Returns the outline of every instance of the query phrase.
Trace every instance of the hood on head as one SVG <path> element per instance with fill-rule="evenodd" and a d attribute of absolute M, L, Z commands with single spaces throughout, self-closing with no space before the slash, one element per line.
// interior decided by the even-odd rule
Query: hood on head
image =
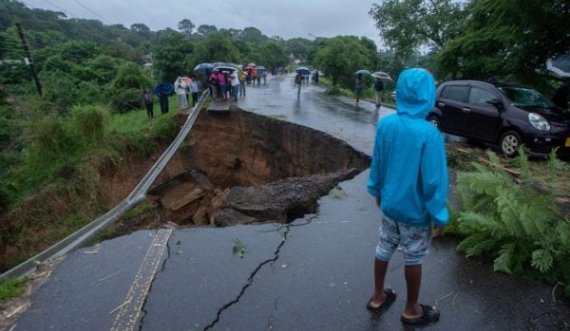
<path fill-rule="evenodd" d="M 435 106 L 435 82 L 431 73 L 424 69 L 418 68 L 412 68 L 406 70 L 401 73 L 398 79 L 396 89 L 396 98 L 397 112 L 400 114 L 405 114 L 414 118 L 425 118 L 430 110 Z"/>

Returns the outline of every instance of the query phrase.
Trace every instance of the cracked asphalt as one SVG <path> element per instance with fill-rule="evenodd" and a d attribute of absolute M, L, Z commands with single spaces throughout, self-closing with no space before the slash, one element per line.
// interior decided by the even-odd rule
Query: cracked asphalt
<path fill-rule="evenodd" d="M 396 254 L 390 264 L 386 283 L 398 293 L 397 301 L 381 316 L 373 316 L 364 307 L 372 292 L 372 266 L 380 213 L 365 189 L 368 170 L 352 179 L 339 184 L 343 192 L 319 199 L 319 211 L 288 224 L 241 225 L 223 228 L 200 228 L 145 230 L 75 251 L 59 264 L 43 287 L 33 296 L 32 305 L 10 330 L 334 330 L 412 330 L 400 322 L 399 317 L 405 303 L 405 285 L 401 254 Z M 424 266 L 421 303 L 437 305 L 442 313 L 440 321 L 424 328 L 437 330 L 570 330 L 570 305 L 553 297 L 554 287 L 513 276 L 494 273 L 490 264 L 476 259 L 467 259 L 455 250 L 457 242 L 449 237 L 434 241 Z M 364 103 L 356 109 L 351 100 L 325 97 L 316 86 L 305 86 L 298 101 L 291 76 L 269 79 L 267 86 L 248 88 L 246 99 L 238 101 L 240 108 L 312 127 L 329 133 L 346 141 L 357 149 L 369 154 L 372 148 L 375 120 L 392 110 L 383 108 L 376 114 L 372 104 Z M 233 255 L 233 248 L 238 239 L 245 246 L 243 257 Z"/>

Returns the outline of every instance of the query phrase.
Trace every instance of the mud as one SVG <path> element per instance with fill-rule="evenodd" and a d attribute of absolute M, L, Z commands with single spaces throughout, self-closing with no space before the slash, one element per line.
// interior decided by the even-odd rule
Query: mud
<path fill-rule="evenodd" d="M 197 120 L 185 145 L 179 152 L 181 161 L 187 166 L 186 171 L 155 187 L 149 193 L 149 198 L 162 210 L 163 220 L 182 225 L 200 225 L 221 226 L 262 222 L 287 223 L 307 213 L 314 213 L 318 208 L 317 199 L 325 195 L 341 181 L 348 180 L 370 166 L 370 157 L 357 151 L 344 142 L 325 133 L 295 124 L 233 108 L 230 113 L 222 115 L 203 112 Z"/>

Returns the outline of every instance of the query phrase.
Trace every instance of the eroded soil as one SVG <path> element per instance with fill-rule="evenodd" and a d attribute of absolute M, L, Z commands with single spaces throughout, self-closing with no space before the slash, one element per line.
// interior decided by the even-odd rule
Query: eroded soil
<path fill-rule="evenodd" d="M 327 134 L 306 127 L 234 109 L 229 114 L 217 115 L 206 112 L 202 113 L 193 128 L 185 147 L 181 149 L 179 159 L 186 165 L 186 171 L 152 189 L 148 195 L 163 211 L 163 220 L 183 225 L 202 225 L 221 226 L 262 222 L 273 222 L 286 223 L 307 213 L 316 212 L 318 198 L 326 194 L 340 182 L 351 178 L 369 166 L 370 158 L 362 153 L 358 152 L 345 143 Z"/>
<path fill-rule="evenodd" d="M 141 228 L 154 228 L 173 223 L 185 226 L 218 226 L 258 222 L 287 222 L 306 213 L 316 212 L 318 198 L 326 194 L 341 181 L 349 179 L 369 166 L 370 158 L 330 135 L 302 126 L 240 110 L 235 107 L 229 114 L 219 115 L 202 112 L 185 142 L 160 175 L 148 196 L 151 206 L 142 214 L 122 220 L 114 228 L 116 232 L 105 236 L 115 236 Z M 28 241 L 12 243 L 2 242 L 0 256 L 0 265 L 4 271 L 23 259 L 36 254 L 69 234 L 58 229 L 72 229 L 70 214 L 80 212 L 84 218 L 94 219 L 126 198 L 157 159 L 166 147 L 166 143 L 148 142 L 162 146 L 150 155 L 127 154 L 113 160 L 93 155 L 85 161 L 96 165 L 91 172 L 82 171 L 82 165 L 72 169 L 52 183 L 44 186 L 23 202 L 19 208 L 4 215 L 1 229 L 6 236 L 10 235 L 10 226 L 22 227 L 17 232 Z M 180 114 L 176 119 L 180 126 L 184 123 L 187 114 Z M 79 183 L 90 182 L 90 187 Z"/>

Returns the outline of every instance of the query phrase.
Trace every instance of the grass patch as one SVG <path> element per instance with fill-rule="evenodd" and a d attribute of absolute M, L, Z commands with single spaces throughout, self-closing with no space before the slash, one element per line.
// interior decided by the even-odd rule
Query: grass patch
<path fill-rule="evenodd" d="M 342 87 L 337 86 L 333 86 L 331 80 L 327 78 L 323 78 L 318 82 L 322 85 L 326 87 L 325 93 L 329 95 L 342 96 L 355 99 L 355 94 L 354 90 Z M 395 100 L 391 97 L 392 90 L 385 89 L 382 93 L 382 104 L 388 106 L 395 107 Z M 369 86 L 363 90 L 361 99 L 370 101 L 375 103 L 375 94 L 372 86 Z"/>
<path fill-rule="evenodd" d="M 23 295 L 23 287 L 25 283 L 24 279 L 9 278 L 0 282 L 0 301 L 5 301 L 14 298 L 19 297 Z"/>
<path fill-rule="evenodd" d="M 287 119 L 287 116 L 285 115 L 271 115 L 267 117 L 271 119 L 283 121 Z"/>
<path fill-rule="evenodd" d="M 339 200 L 344 198 L 345 196 L 346 198 L 346 193 L 339 187 L 335 187 L 328 194 L 331 198 Z"/>
<path fill-rule="evenodd" d="M 132 209 L 125 213 L 122 218 L 127 220 L 147 213 L 153 210 L 153 208 L 154 208 L 152 204 L 149 200 L 146 200 L 136 206 Z"/>

